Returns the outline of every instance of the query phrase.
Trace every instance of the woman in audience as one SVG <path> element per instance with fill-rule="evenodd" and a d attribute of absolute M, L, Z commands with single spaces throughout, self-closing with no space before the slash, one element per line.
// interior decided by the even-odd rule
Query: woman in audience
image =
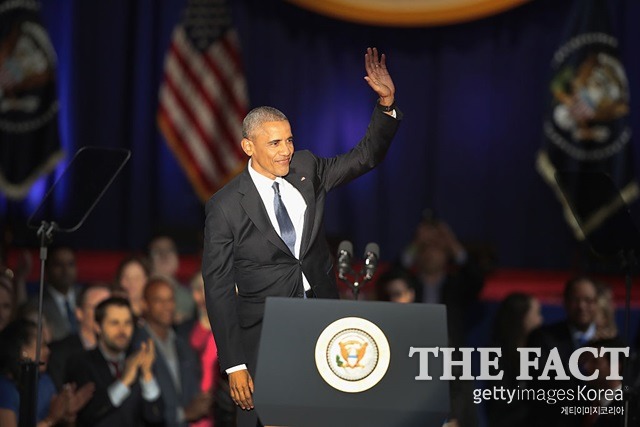
<path fill-rule="evenodd" d="M 526 346 L 527 337 L 533 330 L 542 325 L 543 319 L 540 309 L 540 304 L 536 298 L 531 295 L 523 293 L 511 293 L 499 305 L 493 325 L 492 334 L 492 346 L 502 348 L 502 356 L 499 360 L 499 369 L 504 372 L 502 380 L 494 385 L 512 389 L 526 385 L 516 379 L 519 374 L 519 357 L 518 348 Z M 487 411 L 488 425 L 492 427 L 525 425 L 528 413 L 528 402 L 515 400 L 509 404 L 503 401 L 489 400 L 487 404 Z"/>
<path fill-rule="evenodd" d="M 31 321 L 23 318 L 19 318 L 7 326 L 0 334 L 0 427 L 17 427 L 19 422 L 21 366 L 23 360 L 35 361 L 36 357 L 37 325 Z M 49 427 L 57 425 L 73 424 L 78 410 L 86 403 L 93 393 L 93 386 L 89 385 L 77 391 L 74 385 L 66 385 L 61 392 L 57 395 L 53 382 L 46 372 L 49 350 L 45 338 L 46 332 L 45 328 L 41 345 L 38 388 L 37 393 L 38 397 L 37 402 L 36 415 L 37 427 Z"/>
<path fill-rule="evenodd" d="M 142 315 L 143 291 L 146 283 L 150 275 L 150 265 L 148 261 L 145 257 L 138 255 L 131 255 L 122 260 L 117 270 L 115 283 L 116 287 L 113 292 L 123 291 L 125 297 L 129 299 L 130 304 L 135 316 L 138 318 Z"/>
<path fill-rule="evenodd" d="M 214 393 L 213 415 L 193 424 L 192 427 L 235 427 L 235 405 L 231 399 L 227 374 L 221 374 L 219 368 L 216 343 L 212 334 L 206 308 L 204 289 L 204 279 L 199 271 L 191 280 L 192 295 L 197 309 L 197 318 L 192 321 L 183 323 L 180 327 L 184 327 L 190 324 L 189 336 L 191 345 L 200 357 L 202 374 L 201 385 L 201 391 Z"/>

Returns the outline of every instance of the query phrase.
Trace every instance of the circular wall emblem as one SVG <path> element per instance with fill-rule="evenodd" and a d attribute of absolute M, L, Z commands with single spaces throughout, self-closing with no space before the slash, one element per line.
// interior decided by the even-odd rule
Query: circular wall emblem
<path fill-rule="evenodd" d="M 390 360 L 390 348 L 386 337 L 380 328 L 370 321 L 355 317 L 350 317 L 337 320 L 326 327 L 317 340 L 315 353 L 316 365 L 321 376 L 331 387 L 344 392 L 355 393 L 364 391 L 376 385 L 385 376 Z"/>

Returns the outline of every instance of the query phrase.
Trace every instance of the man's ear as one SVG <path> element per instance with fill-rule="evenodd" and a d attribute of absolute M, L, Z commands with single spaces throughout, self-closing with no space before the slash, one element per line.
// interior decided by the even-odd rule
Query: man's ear
<path fill-rule="evenodd" d="M 243 138 L 241 142 L 241 146 L 244 152 L 250 157 L 252 156 L 253 152 L 253 142 L 245 138 Z"/>

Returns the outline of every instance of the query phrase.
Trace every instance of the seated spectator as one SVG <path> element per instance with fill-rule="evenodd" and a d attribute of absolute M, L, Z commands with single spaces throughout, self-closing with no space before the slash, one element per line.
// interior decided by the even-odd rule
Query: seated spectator
<path fill-rule="evenodd" d="M 536 298 L 530 295 L 522 293 L 511 293 L 499 305 L 493 324 L 491 341 L 492 347 L 498 347 L 502 349 L 502 355 L 499 361 L 499 369 L 505 373 L 499 384 L 492 384 L 511 389 L 526 386 L 526 382 L 516 380 L 520 369 L 518 348 L 525 347 L 530 333 L 537 328 L 542 325 L 543 320 L 540 309 L 540 304 Z M 526 423 L 528 412 L 528 403 L 520 400 L 509 403 L 497 400 L 488 400 L 487 405 L 488 427 L 503 427 L 522 425 Z"/>
<path fill-rule="evenodd" d="M 401 267 L 393 267 L 380 275 L 376 282 L 376 288 L 377 300 L 402 303 L 413 303 L 415 300 L 417 281 L 416 277 L 409 271 Z"/>
<path fill-rule="evenodd" d="M 595 320 L 596 328 L 596 339 L 604 339 L 613 338 L 618 336 L 618 330 L 615 318 L 615 304 L 613 298 L 613 292 L 610 286 L 606 283 L 598 281 L 596 284 L 597 291 L 596 304 L 596 316 Z"/>
<path fill-rule="evenodd" d="M 73 369 L 68 370 L 67 380 L 80 386 L 94 382 L 96 391 L 85 407 L 79 411 L 76 426 L 81 427 L 114 427 L 135 426 L 162 423 L 164 411 L 160 390 L 152 370 L 155 360 L 155 347 L 152 340 L 145 341 L 127 357 L 127 351 L 130 346 L 134 329 L 134 320 L 132 311 L 127 300 L 120 297 L 111 297 L 99 303 L 95 309 L 95 318 L 98 341 L 96 349 L 82 352 L 71 360 Z"/>
<path fill-rule="evenodd" d="M 175 324 L 179 324 L 185 321 L 192 319 L 195 315 L 195 305 L 190 291 L 179 281 L 177 277 L 180 261 L 175 241 L 170 237 L 166 235 L 157 235 L 148 243 L 148 252 L 151 263 L 152 276 L 163 276 L 170 279 L 175 292 L 176 304 L 176 313 Z"/>
<path fill-rule="evenodd" d="M 419 282 L 416 292 L 416 302 L 445 304 L 447 308 L 447 317 L 451 345 L 455 347 L 462 347 L 465 343 L 467 330 L 470 322 L 466 317 L 472 305 L 477 302 L 481 290 L 484 285 L 484 272 L 466 250 L 446 223 L 438 219 L 428 216 L 418 224 L 414 238 L 411 244 L 405 252 L 402 261 L 404 266 L 414 272 Z"/>
<path fill-rule="evenodd" d="M 19 423 L 20 397 L 18 386 L 21 379 L 21 366 L 22 360 L 36 361 L 37 324 L 25 319 L 17 319 L 6 327 L 0 334 L 0 426 L 5 427 L 17 427 Z M 51 379 L 45 372 L 49 354 L 49 350 L 43 335 L 40 356 L 41 361 L 37 393 L 38 397 L 36 415 L 37 427 L 46 427 L 60 425 L 73 424 L 78 410 L 83 407 L 94 392 L 94 387 L 91 383 L 77 390 L 74 384 L 66 386 L 60 394 L 56 394 L 55 387 Z"/>
<path fill-rule="evenodd" d="M 79 332 L 72 334 L 61 340 L 50 343 L 49 346 L 51 354 L 48 366 L 48 371 L 55 384 L 57 389 L 60 390 L 64 381 L 67 376 L 68 362 L 75 355 L 85 350 L 90 350 L 96 347 L 97 343 L 94 312 L 96 306 L 111 295 L 110 289 L 105 285 L 95 285 L 82 288 L 77 295 L 75 315 L 80 326 Z"/>
<path fill-rule="evenodd" d="M 163 277 L 152 277 L 144 288 L 144 326 L 137 331 L 136 341 L 150 339 L 154 342 L 156 350 L 156 362 L 153 368 L 154 375 L 160 388 L 164 401 L 164 420 L 166 426 L 177 427 L 186 427 L 189 422 L 198 421 L 210 413 L 212 406 L 212 395 L 208 389 L 205 393 L 200 391 L 200 365 L 196 355 L 185 338 L 176 334 L 173 328 L 176 306 L 174 289 L 169 280 Z"/>
<path fill-rule="evenodd" d="M 49 323 L 52 341 L 56 341 L 62 339 L 71 334 L 78 332 L 78 325 L 74 314 L 75 308 L 76 293 L 79 288 L 77 281 L 77 270 L 75 253 L 71 248 L 63 246 L 49 248 L 48 259 L 45 266 L 45 284 L 43 296 L 43 312 Z M 29 303 L 37 309 L 39 303 L 37 294 Z"/>
<path fill-rule="evenodd" d="M 12 279 L 8 277 L 5 273 L 0 272 L 0 332 L 15 318 L 16 305 L 15 302 L 15 294 L 13 288 Z"/>
<path fill-rule="evenodd" d="M 123 259 L 118 266 L 115 281 L 116 291 L 122 290 L 124 294 L 128 299 L 134 314 L 137 318 L 142 316 L 143 302 L 143 291 L 151 272 L 151 268 L 147 258 L 139 255 L 130 255 Z"/>
<path fill-rule="evenodd" d="M 6 276 L 11 282 L 11 289 L 14 296 L 15 306 L 19 306 L 27 302 L 27 288 L 26 283 L 32 267 L 32 260 L 31 253 L 25 249 L 20 249 L 17 264 L 11 268 L 6 264 L 6 260 L 0 252 L 0 276 Z"/>
<path fill-rule="evenodd" d="M 529 337 L 527 346 L 541 348 L 540 360 L 546 361 L 551 351 L 557 351 L 562 362 L 564 371 L 569 372 L 569 363 L 570 357 L 574 350 L 584 346 L 596 337 L 596 303 L 597 293 L 596 286 L 593 280 L 586 276 L 576 276 L 567 281 L 564 290 L 564 307 L 566 314 L 566 319 L 549 325 L 544 325 L 532 332 Z M 550 427 L 580 426 L 578 417 L 568 417 L 561 414 L 561 407 L 564 403 L 548 404 L 544 402 L 535 402 L 530 408 L 529 425 L 536 427 L 542 425 Z M 555 370 L 550 372 L 551 381 L 537 380 L 532 382 L 533 388 L 547 390 L 551 388 L 576 390 L 583 383 L 571 375 L 569 380 L 557 382 Z M 540 366 L 531 374 L 535 379 L 539 377 L 544 366 Z M 583 403 L 575 400 L 576 405 Z"/>

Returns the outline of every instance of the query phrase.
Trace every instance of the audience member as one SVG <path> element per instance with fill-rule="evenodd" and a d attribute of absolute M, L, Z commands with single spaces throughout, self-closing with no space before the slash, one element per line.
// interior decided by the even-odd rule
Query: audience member
<path fill-rule="evenodd" d="M 27 278 L 31 271 L 32 265 L 32 260 L 31 253 L 25 249 L 20 249 L 17 264 L 10 268 L 7 264 L 4 254 L 0 254 L 0 276 L 4 276 L 11 280 L 11 288 L 14 296 L 15 306 L 19 306 L 27 302 L 27 288 L 26 284 Z"/>
<path fill-rule="evenodd" d="M 412 303 L 415 301 L 416 291 L 418 284 L 416 277 L 411 272 L 404 268 L 396 266 L 393 266 L 379 276 L 376 282 L 376 288 L 377 300 L 402 303 Z"/>
<path fill-rule="evenodd" d="M 419 281 L 419 285 L 416 291 L 416 302 L 439 303 L 447 306 L 447 316 L 451 346 L 460 347 L 464 345 L 468 323 L 465 318 L 472 304 L 476 302 L 484 283 L 484 273 L 456 237 L 447 224 L 428 215 L 418 225 L 413 242 L 403 256 L 402 262 L 407 267 L 414 271 Z"/>
<path fill-rule="evenodd" d="M 94 285 L 82 288 L 77 294 L 75 315 L 79 325 L 79 332 L 69 335 L 61 340 L 52 342 L 49 346 L 51 353 L 48 367 L 48 371 L 54 382 L 59 391 L 66 377 L 67 377 L 68 361 L 75 355 L 85 350 L 90 350 L 95 348 L 97 344 L 94 310 L 98 304 L 109 297 L 111 293 L 109 288 L 105 285 Z"/>
<path fill-rule="evenodd" d="M 78 414 L 77 426 L 104 427 L 136 426 L 140 425 L 162 423 L 164 410 L 159 386 L 152 369 L 155 361 L 155 347 L 152 340 L 142 342 L 139 348 L 127 357 L 127 351 L 132 339 L 134 328 L 134 317 L 128 301 L 120 297 L 111 297 L 98 304 L 95 310 L 96 330 L 98 334 L 98 343 L 95 349 L 83 352 L 72 359 L 74 369 L 68 370 L 68 380 L 81 386 L 91 382 L 95 384 L 96 390 L 91 400 Z"/>
<path fill-rule="evenodd" d="M 15 295 L 13 287 L 12 279 L 2 272 L 0 272 L 0 332 L 15 318 L 16 304 Z"/>
<path fill-rule="evenodd" d="M 596 339 L 603 339 L 618 337 L 618 330 L 615 318 L 615 304 L 613 298 L 613 292 L 610 286 L 604 282 L 598 281 L 595 282 L 597 291 L 596 304 L 596 315 L 595 319 L 596 329 Z"/>
<path fill-rule="evenodd" d="M 136 317 L 142 316 L 143 300 L 143 291 L 146 284 L 151 273 L 151 267 L 147 258 L 139 255 L 130 255 L 123 259 L 120 263 L 117 269 L 115 284 L 118 291 L 122 290 L 129 301 L 133 312 Z"/>
<path fill-rule="evenodd" d="M 566 320 L 542 326 L 531 333 L 528 342 L 528 347 L 536 347 L 541 348 L 540 360 L 546 361 L 551 351 L 557 351 L 563 364 L 564 371 L 569 373 L 569 359 L 575 349 L 582 347 L 596 337 L 596 301 L 597 293 L 596 286 L 593 280 L 585 276 L 577 276 L 567 281 L 564 291 L 564 307 L 566 314 Z M 561 414 L 561 406 L 565 403 L 548 404 L 543 401 L 531 405 L 529 421 L 531 426 L 564 427 L 579 426 L 579 417 L 569 417 Z M 533 382 L 534 388 L 546 390 L 552 388 L 570 389 L 575 390 L 583 383 L 570 375 L 570 380 L 555 381 L 556 375 L 555 370 L 550 372 L 551 381 L 538 380 Z M 536 372 L 531 374 L 536 379 L 541 373 L 545 363 L 541 363 Z"/>
<path fill-rule="evenodd" d="M 502 353 L 498 367 L 504 374 L 499 384 L 492 381 L 492 385 L 502 386 L 511 389 L 522 388 L 526 387 L 526 381 L 515 379 L 519 374 L 520 365 L 518 348 L 526 346 L 528 337 L 531 332 L 542 325 L 543 321 L 540 304 L 536 298 L 524 293 L 511 293 L 499 304 L 493 324 L 491 341 L 492 347 L 501 347 Z M 517 426 L 526 424 L 528 415 L 528 402 L 521 400 L 516 400 L 512 402 L 506 402 L 502 400 L 488 400 L 487 405 L 487 419 L 489 427 L 504 427 Z"/>
<path fill-rule="evenodd" d="M 176 314 L 175 323 L 179 324 L 187 320 L 192 319 L 195 315 L 195 305 L 190 291 L 185 288 L 180 282 L 177 277 L 180 261 L 176 245 L 173 239 L 166 235 L 158 235 L 151 240 L 148 246 L 149 257 L 151 262 L 152 274 L 155 276 L 164 276 L 171 279 L 171 283 L 174 288 L 176 300 Z"/>
<path fill-rule="evenodd" d="M 213 421 L 209 418 L 204 419 L 191 427 L 235 427 L 236 423 L 235 418 L 236 411 L 234 402 L 231 398 L 227 374 L 219 371 L 219 367 L 216 343 L 212 333 L 206 309 L 206 304 L 204 290 L 204 280 L 202 275 L 199 271 L 191 281 L 192 294 L 198 311 L 197 319 L 189 325 L 187 332 L 190 338 L 190 343 L 200 357 L 202 376 L 199 389 L 203 392 L 213 393 L 214 399 Z"/>
<path fill-rule="evenodd" d="M 7 326 L 0 334 L 0 426 L 5 427 L 17 427 L 19 423 L 20 405 L 19 385 L 21 380 L 21 364 L 23 360 L 36 361 L 37 335 L 37 325 L 29 320 L 19 318 Z M 49 354 L 49 350 L 45 339 L 46 331 L 41 342 L 39 375 L 37 388 L 36 419 L 38 427 L 48 427 L 60 424 L 73 424 L 77 413 L 87 402 L 91 397 L 94 391 L 94 384 L 88 384 L 78 390 L 74 385 L 66 385 L 60 394 L 56 393 L 55 387 L 50 377 L 45 373 Z"/>
<path fill-rule="evenodd" d="M 164 417 L 166 426 L 185 427 L 191 422 L 196 421 L 210 414 L 212 406 L 212 395 L 210 391 L 200 392 L 200 378 L 199 363 L 196 355 L 189 345 L 188 341 L 175 333 L 173 327 L 173 321 L 175 317 L 176 305 L 174 289 L 171 283 L 165 277 L 157 277 L 149 280 L 144 290 L 144 325 L 137 333 L 136 340 L 152 339 L 157 350 L 156 359 L 153 370 L 164 399 Z"/>
<path fill-rule="evenodd" d="M 49 323 L 52 341 L 56 341 L 62 339 L 71 334 L 78 332 L 78 324 L 74 313 L 77 288 L 77 270 L 75 252 L 70 248 L 65 246 L 51 247 L 48 252 L 48 259 L 45 265 L 45 284 L 43 296 L 43 313 Z M 38 307 L 38 295 L 30 300 L 31 305 Z"/>

